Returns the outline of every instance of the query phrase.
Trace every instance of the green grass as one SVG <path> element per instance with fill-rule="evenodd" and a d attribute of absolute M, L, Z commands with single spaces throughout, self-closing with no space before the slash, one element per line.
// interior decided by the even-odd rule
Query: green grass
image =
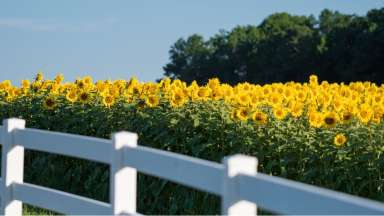
<path fill-rule="evenodd" d="M 29 205 L 25 204 L 23 204 L 23 215 L 59 215 L 58 213 L 48 210 L 44 209 Z"/>

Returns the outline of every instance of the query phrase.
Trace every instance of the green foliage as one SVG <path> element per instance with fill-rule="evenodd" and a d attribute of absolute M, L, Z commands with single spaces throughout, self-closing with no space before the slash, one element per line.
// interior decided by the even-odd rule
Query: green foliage
<path fill-rule="evenodd" d="M 32 206 L 24 204 L 23 205 L 23 215 L 58 215 L 58 213 L 44 209 L 39 208 Z"/>
<path fill-rule="evenodd" d="M 382 71 L 384 67 L 384 8 L 369 11 L 366 16 L 348 15 L 324 9 L 317 20 L 314 16 L 296 16 L 285 13 L 272 14 L 257 26 L 238 26 L 230 31 L 221 30 L 218 34 L 205 41 L 201 36 L 195 34 L 185 39 L 179 39 L 170 49 L 170 62 L 164 67 L 165 75 L 174 78 L 178 78 L 188 82 L 195 80 L 201 83 L 206 83 L 209 78 L 216 77 L 227 83 L 249 82 L 256 83 L 295 81 L 302 82 L 311 73 L 315 73 L 326 80 L 339 82 L 360 81 L 369 80 L 380 84 L 384 78 Z"/>
<path fill-rule="evenodd" d="M 200 102 L 190 103 L 177 109 L 171 108 L 164 104 L 155 108 L 139 108 L 119 102 L 109 109 L 79 104 L 62 106 L 55 110 L 44 110 L 41 106 L 40 98 L 22 97 L 10 105 L 4 104 L 0 107 L 0 119 L 17 117 L 25 119 L 28 127 L 106 138 L 113 132 L 125 130 L 139 133 L 139 144 L 219 162 L 223 156 L 239 153 L 255 156 L 259 159 L 259 171 L 264 173 L 296 180 L 374 199 L 384 201 L 384 158 L 383 154 L 384 124 L 364 125 L 358 122 L 354 122 L 347 126 L 341 124 L 329 130 L 325 130 L 309 127 L 305 117 L 283 121 L 270 120 L 267 125 L 259 126 L 252 122 L 233 121 L 229 115 L 229 105 L 221 101 Z M 101 200 L 108 201 L 109 170 L 107 165 L 62 156 L 27 150 L 25 164 L 25 181 L 47 186 Z M 218 197 L 146 175 L 139 175 L 138 206 L 139 213 L 150 214 L 218 214 L 220 201 Z M 337 148 L 333 143 L 334 134 L 341 132 L 348 135 L 348 143 Z"/>

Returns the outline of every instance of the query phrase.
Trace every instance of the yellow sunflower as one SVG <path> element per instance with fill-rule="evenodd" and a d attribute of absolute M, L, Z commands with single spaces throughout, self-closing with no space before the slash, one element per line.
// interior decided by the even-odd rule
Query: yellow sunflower
<path fill-rule="evenodd" d="M 211 93 L 211 90 L 207 87 L 201 87 L 196 91 L 197 97 L 197 99 L 203 100 L 207 100 L 209 97 Z"/>
<path fill-rule="evenodd" d="M 159 97 L 155 95 L 151 95 L 147 97 L 145 101 L 146 104 L 150 107 L 156 107 L 159 103 Z"/>
<path fill-rule="evenodd" d="M 282 101 L 282 97 L 284 96 L 281 95 L 276 93 L 272 93 L 271 95 L 270 93 L 269 102 L 272 106 L 276 106 L 280 105 Z"/>
<path fill-rule="evenodd" d="M 28 80 L 22 80 L 22 86 L 21 84 L 22 88 L 29 88 L 30 86 L 30 81 Z"/>
<path fill-rule="evenodd" d="M 246 93 L 244 92 L 242 92 L 238 94 L 236 98 L 236 100 L 238 103 L 239 104 L 243 106 L 248 106 L 251 100 L 250 96 Z"/>
<path fill-rule="evenodd" d="M 36 76 L 35 81 L 42 81 L 43 79 L 43 75 L 41 71 L 39 71 Z"/>
<path fill-rule="evenodd" d="M 333 112 L 328 112 L 324 114 L 323 115 L 323 125 L 328 128 L 334 127 L 337 123 L 339 119 L 338 118 L 337 114 Z"/>
<path fill-rule="evenodd" d="M 48 109 L 49 110 L 53 110 L 56 106 L 57 104 L 55 98 L 51 96 L 49 96 L 46 98 L 45 99 L 43 103 L 44 108 Z"/>
<path fill-rule="evenodd" d="M 244 121 L 248 120 L 250 112 L 249 114 L 249 112 L 247 108 L 241 107 L 237 109 L 236 108 L 235 114 L 237 119 L 238 119 L 242 121 Z"/>
<path fill-rule="evenodd" d="M 379 124 L 381 122 L 382 114 L 381 113 L 375 112 L 372 117 L 372 122 L 376 123 L 374 124 Z"/>
<path fill-rule="evenodd" d="M 334 138 L 334 144 L 337 146 L 341 146 L 345 144 L 347 140 L 346 136 L 344 134 L 340 133 L 341 134 L 337 134 Z"/>
<path fill-rule="evenodd" d="M 320 113 L 316 111 L 311 111 L 308 115 L 308 120 L 310 124 L 310 126 L 317 128 L 320 128 L 322 126 L 323 122 L 322 116 L 321 113 Z"/>
<path fill-rule="evenodd" d="M 367 104 L 366 106 L 365 104 L 361 106 L 359 111 L 358 112 L 358 116 L 359 120 L 363 123 L 367 123 L 371 120 L 373 112 L 371 108 Z"/>
<path fill-rule="evenodd" d="M 318 77 L 315 75 L 310 75 L 309 80 L 310 84 L 315 85 L 319 84 L 318 83 Z"/>
<path fill-rule="evenodd" d="M 77 92 L 73 90 L 69 91 L 66 95 L 66 99 L 71 102 L 72 102 L 72 103 L 76 101 L 78 97 L 77 94 Z"/>
<path fill-rule="evenodd" d="M 268 119 L 267 114 L 264 113 L 260 111 L 257 111 L 253 113 L 252 116 L 252 120 L 258 124 L 262 125 L 267 123 L 268 121 Z"/>
<path fill-rule="evenodd" d="M 115 102 L 115 97 L 112 95 L 108 94 L 104 96 L 103 99 L 103 103 L 106 107 L 110 108 Z"/>
<path fill-rule="evenodd" d="M 303 111 L 303 105 L 298 103 L 295 103 L 290 109 L 291 114 L 294 118 L 298 118 L 302 115 Z"/>
<path fill-rule="evenodd" d="M 91 97 L 90 93 L 86 92 L 87 91 L 82 91 L 78 96 L 79 101 L 84 104 L 86 104 L 90 102 L 91 98 Z"/>
<path fill-rule="evenodd" d="M 172 107 L 178 107 L 182 105 L 186 102 L 186 98 L 183 93 L 182 91 L 174 91 L 172 94 L 170 102 Z"/>
<path fill-rule="evenodd" d="M 273 113 L 274 117 L 278 120 L 282 120 L 286 117 L 287 113 L 286 109 L 285 109 L 281 107 L 274 107 L 273 109 Z"/>
<path fill-rule="evenodd" d="M 351 122 L 353 118 L 353 114 L 352 113 L 348 111 L 344 111 L 341 115 L 341 119 L 343 123 L 347 123 Z"/>

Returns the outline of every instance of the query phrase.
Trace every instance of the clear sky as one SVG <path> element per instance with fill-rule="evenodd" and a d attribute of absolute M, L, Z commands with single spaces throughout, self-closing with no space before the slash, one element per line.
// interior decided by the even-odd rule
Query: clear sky
<path fill-rule="evenodd" d="M 32 79 L 38 70 L 42 70 L 47 78 L 52 78 L 59 72 L 63 73 L 67 80 L 71 81 L 80 76 L 90 75 L 97 79 L 127 79 L 133 75 L 144 81 L 152 81 L 163 76 L 162 68 L 169 60 L 168 50 L 177 39 L 197 33 L 207 38 L 214 35 L 221 29 L 229 30 L 238 25 L 258 24 L 267 16 L 276 12 L 287 12 L 299 15 L 318 15 L 320 11 L 326 8 L 339 11 L 344 13 L 364 15 L 369 9 L 384 7 L 384 0 L 206 0 L 97 0 L 0 0 L 0 80 L 9 79 L 17 83 L 22 79 Z"/>

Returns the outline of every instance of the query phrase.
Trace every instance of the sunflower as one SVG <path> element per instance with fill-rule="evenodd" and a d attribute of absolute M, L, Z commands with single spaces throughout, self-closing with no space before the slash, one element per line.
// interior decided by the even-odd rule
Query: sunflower
<path fill-rule="evenodd" d="M 274 107 L 273 109 L 273 113 L 274 117 L 278 120 L 282 120 L 286 117 L 287 113 L 286 109 L 285 109 L 281 107 Z"/>
<path fill-rule="evenodd" d="M 332 112 L 328 112 L 323 115 L 323 125 L 328 128 L 334 127 L 337 124 L 338 120 L 338 115 L 337 117 L 336 113 Z"/>
<path fill-rule="evenodd" d="M 13 90 L 11 89 L 7 89 L 9 90 L 5 91 L 5 97 L 8 102 L 12 101 L 15 97 L 17 95 L 15 95 Z"/>
<path fill-rule="evenodd" d="M 319 113 L 315 111 L 311 111 L 308 115 L 308 119 L 310 124 L 310 126 L 317 128 L 320 128 L 321 127 L 323 123 L 322 119 L 322 115 Z"/>
<path fill-rule="evenodd" d="M 359 120 L 363 123 L 367 123 L 371 120 L 373 112 L 371 108 L 367 105 L 363 105 L 360 108 L 359 112 L 358 110 L 358 116 Z"/>
<path fill-rule="evenodd" d="M 257 111 L 253 113 L 252 116 L 252 120 L 258 124 L 262 125 L 267 123 L 268 122 L 268 118 L 266 114 L 260 111 Z"/>
<path fill-rule="evenodd" d="M 39 71 L 36 76 L 35 81 L 38 81 L 36 82 L 41 81 L 43 80 L 43 75 L 41 71 Z"/>
<path fill-rule="evenodd" d="M 54 80 L 56 84 L 60 84 L 64 79 L 64 78 L 63 74 L 60 74 L 56 75 L 56 76 Z"/>
<path fill-rule="evenodd" d="M 373 96 L 372 97 L 372 103 L 375 104 L 380 104 L 382 100 L 383 96 L 381 94 L 377 94 Z"/>
<path fill-rule="evenodd" d="M 186 99 L 182 91 L 177 91 L 177 90 L 173 92 L 171 97 L 171 101 L 170 102 L 172 107 L 178 107 L 182 105 L 186 102 Z"/>
<path fill-rule="evenodd" d="M 335 100 L 334 98 L 333 105 L 333 109 L 337 111 L 338 112 L 342 109 L 344 105 L 342 100 L 340 98 L 336 98 Z"/>
<path fill-rule="evenodd" d="M 284 93 L 283 94 L 286 99 L 288 99 L 292 98 L 292 97 L 294 94 L 293 90 L 291 88 L 287 87 L 284 89 Z"/>
<path fill-rule="evenodd" d="M 382 114 L 378 112 L 375 112 L 372 117 L 372 122 L 373 122 L 377 124 L 379 124 L 381 122 Z"/>
<path fill-rule="evenodd" d="M 103 99 L 103 103 L 106 107 L 110 108 L 115 102 L 115 99 L 113 95 L 108 94 L 104 96 Z"/>
<path fill-rule="evenodd" d="M 248 106 L 251 100 L 250 96 L 247 93 L 243 92 L 239 94 L 238 94 L 236 98 L 236 100 L 238 103 L 239 104 L 243 106 Z"/>
<path fill-rule="evenodd" d="M 225 100 L 226 101 L 230 101 L 232 98 L 234 94 L 232 87 L 226 84 L 223 84 L 223 96 Z"/>
<path fill-rule="evenodd" d="M 0 86 L 2 87 L 0 88 L 5 90 L 11 87 L 12 85 L 11 81 L 9 80 L 5 80 L 1 83 L 2 85 Z"/>
<path fill-rule="evenodd" d="M 85 89 L 87 84 L 87 83 L 82 80 L 76 80 L 75 82 L 78 88 L 81 89 Z"/>
<path fill-rule="evenodd" d="M 83 78 L 83 82 L 88 85 L 92 84 L 93 82 L 93 80 L 91 76 L 86 76 Z"/>
<path fill-rule="evenodd" d="M 268 85 L 267 85 L 263 87 L 262 92 L 262 93 L 264 97 L 268 97 L 271 92 L 270 86 Z"/>
<path fill-rule="evenodd" d="M 213 79 L 209 79 L 208 82 L 208 86 L 212 89 L 214 89 L 220 86 L 220 80 L 217 78 L 211 78 Z"/>
<path fill-rule="evenodd" d="M 182 81 L 178 79 L 177 79 L 173 81 L 172 84 L 174 86 L 180 88 L 184 86 L 182 85 L 184 85 Z"/>
<path fill-rule="evenodd" d="M 141 91 L 141 86 L 140 85 L 136 85 L 132 87 L 132 93 L 135 95 L 140 95 Z"/>
<path fill-rule="evenodd" d="M 346 136 L 344 134 L 340 133 L 338 134 L 334 137 L 334 144 L 337 146 L 341 146 L 345 144 L 347 140 Z"/>
<path fill-rule="evenodd" d="M 49 110 L 53 110 L 57 104 L 55 98 L 51 96 L 49 96 L 46 98 L 45 99 L 43 103 L 44 108 L 48 109 Z"/>
<path fill-rule="evenodd" d="M 139 84 L 139 82 L 136 77 L 133 77 L 126 83 L 127 87 L 127 88 L 131 88 Z"/>
<path fill-rule="evenodd" d="M 318 83 L 318 77 L 315 75 L 310 75 L 309 80 L 310 84 L 315 85 L 319 84 Z"/>
<path fill-rule="evenodd" d="M 377 106 L 373 108 L 372 121 L 373 122 L 377 124 L 379 124 L 381 122 L 381 118 L 383 117 L 384 112 L 384 108 L 381 106 Z"/>
<path fill-rule="evenodd" d="M 281 104 L 282 100 L 282 96 L 281 95 L 276 93 L 272 93 L 271 95 L 270 93 L 269 101 L 272 106 L 279 106 L 277 105 Z"/>
<path fill-rule="evenodd" d="M 290 110 L 291 114 L 294 118 L 298 118 L 302 115 L 303 111 L 303 105 L 298 103 L 295 103 L 291 108 Z"/>
<path fill-rule="evenodd" d="M 78 98 L 81 103 L 85 104 L 89 103 L 91 99 L 91 95 L 87 92 L 85 91 L 81 91 L 78 97 Z"/>
<path fill-rule="evenodd" d="M 213 90 L 212 91 L 212 99 L 215 100 L 219 100 L 223 98 L 223 92 L 222 88 L 218 87 Z"/>
<path fill-rule="evenodd" d="M 69 91 L 66 95 L 66 99 L 71 102 L 72 102 L 72 103 L 76 101 L 78 97 L 77 94 L 77 92 L 73 90 Z"/>
<path fill-rule="evenodd" d="M 236 112 L 236 116 L 239 120 L 246 121 L 249 117 L 249 112 L 247 108 L 241 107 L 237 109 Z"/>
<path fill-rule="evenodd" d="M 29 88 L 30 86 L 30 81 L 28 80 L 22 80 L 22 86 L 21 84 L 22 88 Z"/>
<path fill-rule="evenodd" d="M 197 95 L 197 99 L 203 100 L 207 100 L 209 97 L 211 93 L 211 90 L 207 87 L 202 87 L 198 89 L 196 93 Z"/>
<path fill-rule="evenodd" d="M 344 111 L 341 115 L 341 119 L 343 123 L 347 123 L 351 122 L 353 118 L 353 114 L 352 113 L 348 111 Z"/>
<path fill-rule="evenodd" d="M 156 107 L 159 103 L 159 97 L 155 95 L 151 95 L 147 97 L 145 101 L 146 105 L 148 105 L 150 107 Z"/>
<path fill-rule="evenodd" d="M 8 88 L 6 92 L 7 96 L 13 97 L 12 98 L 17 96 L 16 88 L 12 87 Z"/>
<path fill-rule="evenodd" d="M 307 99 L 307 93 L 303 91 L 299 91 L 298 93 L 297 91 L 296 98 L 297 100 L 303 102 Z"/>
<path fill-rule="evenodd" d="M 103 94 L 108 90 L 108 86 L 103 82 L 99 81 L 97 81 L 95 86 L 97 91 L 99 94 Z"/>

